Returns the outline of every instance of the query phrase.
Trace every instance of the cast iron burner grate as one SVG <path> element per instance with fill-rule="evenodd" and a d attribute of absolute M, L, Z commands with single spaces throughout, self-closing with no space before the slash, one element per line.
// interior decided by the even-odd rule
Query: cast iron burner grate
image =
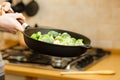
<path fill-rule="evenodd" d="M 88 51 L 83 54 L 77 57 L 72 57 L 68 58 L 64 57 L 58 57 L 46 55 L 41 54 L 37 52 L 31 50 L 31 49 L 21 46 L 17 45 L 17 46 L 12 47 L 8 49 L 0 51 L 2 52 L 3 59 L 8 61 L 10 63 L 16 65 L 25 66 L 27 63 L 28 68 L 29 66 L 36 67 L 36 64 L 38 68 L 53 69 L 62 69 L 71 70 L 69 69 L 83 70 L 87 68 L 93 64 L 100 61 L 101 60 L 107 56 L 110 55 L 110 51 L 107 51 L 103 49 L 99 48 L 93 48 L 86 50 Z"/>
<path fill-rule="evenodd" d="M 50 65 L 51 59 L 51 57 L 46 55 L 38 54 L 37 55 L 31 54 L 28 58 L 28 63 L 34 63 L 39 64 Z"/>

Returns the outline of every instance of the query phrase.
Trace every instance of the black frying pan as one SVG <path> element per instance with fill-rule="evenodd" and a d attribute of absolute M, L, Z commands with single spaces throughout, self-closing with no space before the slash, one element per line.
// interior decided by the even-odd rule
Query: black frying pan
<path fill-rule="evenodd" d="M 69 31 L 57 29 L 53 29 L 39 28 L 29 28 L 25 29 L 23 33 L 24 33 L 24 39 L 27 46 L 33 50 L 40 53 L 40 54 L 44 54 L 49 55 L 61 57 L 74 57 L 79 56 L 84 53 L 85 53 L 88 48 L 90 48 L 90 43 L 91 43 L 90 39 L 89 39 L 86 37 L 80 34 Z M 86 45 L 82 46 L 68 46 L 53 44 L 48 43 L 40 41 L 38 41 L 34 39 L 30 38 L 31 34 L 32 34 L 39 31 L 43 34 L 48 33 L 46 32 L 50 31 L 52 30 L 56 31 L 60 33 L 66 32 L 72 36 L 72 37 L 77 38 L 75 39 L 82 38 L 84 40 L 84 44 Z"/>

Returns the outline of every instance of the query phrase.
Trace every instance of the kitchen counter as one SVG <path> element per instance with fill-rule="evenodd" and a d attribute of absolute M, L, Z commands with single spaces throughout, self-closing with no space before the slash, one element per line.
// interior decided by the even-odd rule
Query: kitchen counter
<path fill-rule="evenodd" d="M 60 71 L 52 70 L 46 70 L 38 68 L 24 67 L 16 65 L 8 64 L 5 65 L 5 70 L 7 74 L 12 74 L 26 76 L 26 80 L 37 80 L 37 78 L 46 78 L 52 80 L 120 80 L 120 50 L 111 50 L 111 55 L 107 57 L 91 67 L 92 68 L 87 69 L 88 71 L 91 70 L 112 70 L 116 72 L 116 74 L 112 75 L 79 75 L 81 74 L 77 75 L 79 74 L 75 75 L 62 75 L 61 76 Z"/>

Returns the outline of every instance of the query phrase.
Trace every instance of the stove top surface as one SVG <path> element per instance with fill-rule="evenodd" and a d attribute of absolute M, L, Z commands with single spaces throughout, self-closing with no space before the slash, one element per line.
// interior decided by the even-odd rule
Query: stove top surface
<path fill-rule="evenodd" d="M 93 66 L 94 63 L 95 65 L 95 63 L 100 61 L 109 55 L 110 55 L 110 52 L 100 48 L 93 48 L 89 49 L 83 54 L 79 56 L 75 57 L 60 57 L 52 56 L 41 54 L 37 52 L 31 50 L 31 49 L 17 45 L 17 46 L 12 47 L 8 49 L 0 51 L 2 52 L 3 59 L 9 63 L 10 64 L 22 66 L 31 67 L 46 69 L 61 70 L 84 70 L 88 68 Z"/>

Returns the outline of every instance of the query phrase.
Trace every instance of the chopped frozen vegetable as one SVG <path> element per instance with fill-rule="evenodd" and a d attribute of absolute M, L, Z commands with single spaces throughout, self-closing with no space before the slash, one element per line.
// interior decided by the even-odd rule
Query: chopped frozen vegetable
<path fill-rule="evenodd" d="M 42 32 L 37 32 L 32 34 L 31 37 L 32 38 L 36 40 L 43 41 L 49 43 L 63 45 L 71 46 L 75 46 L 84 45 L 83 40 L 84 39 L 76 39 L 72 37 L 71 36 L 71 35 L 66 32 L 60 33 L 56 31 L 49 31 L 48 33 L 44 34 L 40 33 Z"/>

